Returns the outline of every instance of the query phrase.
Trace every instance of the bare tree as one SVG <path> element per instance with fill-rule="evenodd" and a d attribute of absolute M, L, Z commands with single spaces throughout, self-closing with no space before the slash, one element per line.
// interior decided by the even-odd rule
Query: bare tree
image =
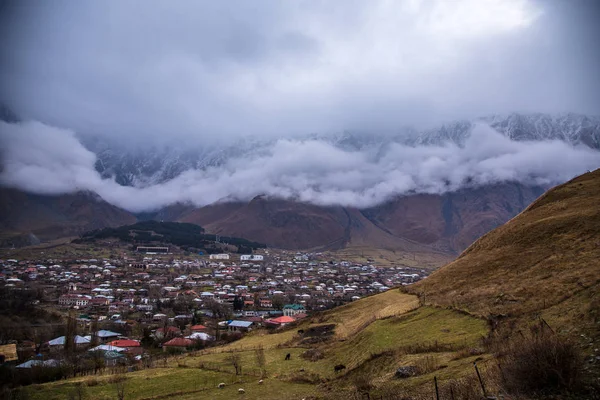
<path fill-rule="evenodd" d="M 259 347 L 255 349 L 255 354 L 256 362 L 259 367 L 261 371 L 261 378 L 265 378 L 267 374 L 266 371 L 266 359 L 264 349 L 262 345 L 259 346 Z"/>
<path fill-rule="evenodd" d="M 75 338 L 76 334 L 77 326 L 77 322 L 71 311 L 67 318 L 66 325 L 64 347 L 65 355 L 68 357 L 72 356 L 75 352 L 76 342 Z"/>
<path fill-rule="evenodd" d="M 237 375 L 241 375 L 242 371 L 241 358 L 239 354 L 233 353 L 227 359 L 235 369 L 236 376 Z"/>
<path fill-rule="evenodd" d="M 117 375 L 114 379 L 114 383 L 117 396 L 117 400 L 123 400 L 125 399 L 126 379 L 125 377 L 121 375 Z"/>

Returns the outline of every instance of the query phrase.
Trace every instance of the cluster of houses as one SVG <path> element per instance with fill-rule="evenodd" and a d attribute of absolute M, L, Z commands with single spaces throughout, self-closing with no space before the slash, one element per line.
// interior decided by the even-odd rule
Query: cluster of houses
<path fill-rule="evenodd" d="M 216 341 L 222 336 L 242 333 L 261 328 L 278 328 L 305 317 L 312 312 L 323 310 L 398 286 L 415 282 L 427 276 L 426 270 L 404 266 L 378 267 L 372 263 L 356 263 L 332 259 L 320 253 L 301 253 L 267 250 L 262 254 L 239 255 L 225 254 L 176 258 L 168 254 L 124 255 L 113 259 L 86 259 L 0 260 L 0 286 L 7 288 L 27 287 L 33 285 L 43 288 L 44 297 L 40 301 L 66 315 L 76 314 L 80 335 L 75 338 L 76 345 L 91 351 L 103 351 L 115 362 L 127 355 L 141 356 L 143 348 L 130 327 L 137 325 L 149 328 L 153 339 L 159 340 L 162 351 L 187 348 Z M 47 342 L 50 351 L 64 345 L 65 338 L 58 337 Z M 98 325 L 111 328 L 91 332 Z M 227 316 L 214 310 L 228 310 Z"/>

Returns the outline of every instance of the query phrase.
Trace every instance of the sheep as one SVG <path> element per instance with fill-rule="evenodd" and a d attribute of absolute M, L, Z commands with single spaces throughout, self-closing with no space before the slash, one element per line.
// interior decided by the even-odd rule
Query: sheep
<path fill-rule="evenodd" d="M 258 382 L 258 384 L 263 384 L 263 379 L 260 379 Z"/>
<path fill-rule="evenodd" d="M 246 391 L 242 388 L 239 388 L 238 391 L 239 394 L 244 394 L 245 392 Z"/>
<path fill-rule="evenodd" d="M 225 387 L 225 383 L 219 383 L 218 386 L 219 389 L 223 389 Z"/>

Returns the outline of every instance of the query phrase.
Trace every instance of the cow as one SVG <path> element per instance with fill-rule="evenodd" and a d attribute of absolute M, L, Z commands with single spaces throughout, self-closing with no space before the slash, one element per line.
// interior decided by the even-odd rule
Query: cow
<path fill-rule="evenodd" d="M 334 366 L 334 372 L 336 373 L 342 371 L 344 369 L 346 369 L 346 366 L 342 364 L 339 364 Z"/>
<path fill-rule="evenodd" d="M 285 357 L 285 360 L 290 360 L 291 358 L 291 353 L 287 353 Z"/>

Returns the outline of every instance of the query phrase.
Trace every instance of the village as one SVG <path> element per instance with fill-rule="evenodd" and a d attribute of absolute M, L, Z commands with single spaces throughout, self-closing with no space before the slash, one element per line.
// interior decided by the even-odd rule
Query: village
<path fill-rule="evenodd" d="M 27 304 L 54 316 L 56 322 L 18 327 L 19 335 L 14 337 L 5 328 L 1 338 L 4 350 L 4 361 L 16 365 L 16 370 L 55 366 L 74 357 L 87 360 L 88 369 L 135 365 L 148 359 L 215 346 L 237 340 L 249 332 L 260 329 L 277 330 L 304 318 L 312 313 L 330 309 L 391 288 L 413 283 L 427 276 L 427 270 L 404 266 L 377 267 L 374 262 L 360 263 L 331 259 L 331 255 L 268 250 L 247 254 L 182 255 L 169 253 L 169 247 L 139 247 L 135 252 L 108 259 L 94 258 L 69 260 L 65 259 L 1 260 L 0 286 L 5 296 L 29 294 Z M 15 348 L 11 357 L 9 347 Z"/>

